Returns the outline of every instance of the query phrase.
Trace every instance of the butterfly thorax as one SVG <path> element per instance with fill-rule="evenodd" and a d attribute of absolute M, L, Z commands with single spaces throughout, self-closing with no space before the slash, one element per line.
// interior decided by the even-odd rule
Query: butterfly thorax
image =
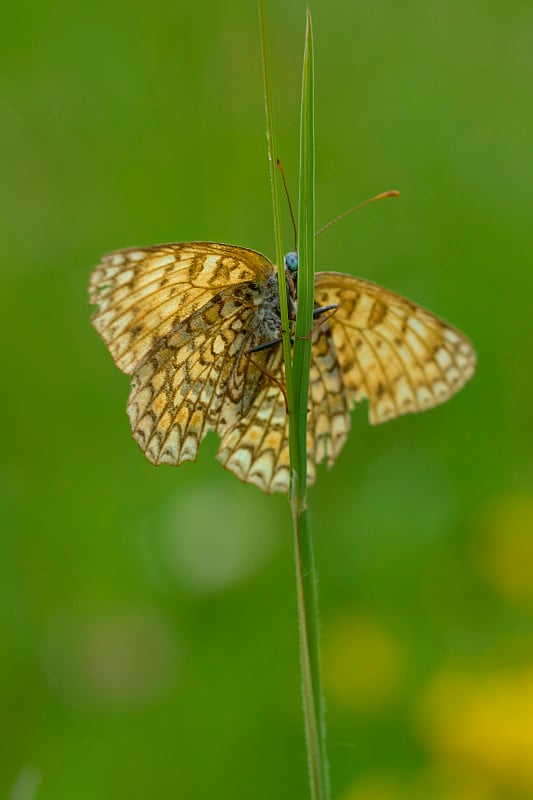
<path fill-rule="evenodd" d="M 253 302 L 257 309 L 256 320 L 256 326 L 260 334 L 260 338 L 265 342 L 279 339 L 281 328 L 281 314 L 277 271 L 273 271 L 264 284 L 251 286 Z M 294 279 L 286 269 L 286 285 L 289 319 L 295 319 L 296 313 L 296 300 Z"/>

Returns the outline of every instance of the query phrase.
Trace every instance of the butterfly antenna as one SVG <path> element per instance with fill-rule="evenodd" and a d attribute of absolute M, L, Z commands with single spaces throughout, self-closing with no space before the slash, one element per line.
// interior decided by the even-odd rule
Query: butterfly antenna
<path fill-rule="evenodd" d="M 378 200 L 390 197 L 399 197 L 400 195 L 399 191 L 395 190 L 388 190 L 366 200 L 352 208 L 342 213 L 327 223 L 316 232 L 316 236 L 354 212 L 371 203 Z"/>
<path fill-rule="evenodd" d="M 278 157 L 277 161 L 277 165 L 280 170 L 282 177 L 283 184 L 286 196 L 288 202 L 291 219 L 293 227 L 294 235 L 295 247 L 295 251 L 297 251 L 297 230 L 292 206 L 288 189 L 284 170 L 283 166 L 281 162 Z"/>

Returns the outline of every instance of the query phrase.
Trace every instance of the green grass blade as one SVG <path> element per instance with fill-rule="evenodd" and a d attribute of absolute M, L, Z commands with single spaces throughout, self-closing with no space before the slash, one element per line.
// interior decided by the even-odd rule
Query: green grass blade
<path fill-rule="evenodd" d="M 289 414 L 291 417 L 294 403 L 290 334 L 286 288 L 279 194 L 279 178 L 276 160 L 274 120 L 271 81 L 270 56 L 265 5 L 265 0 L 259 0 L 259 11 L 263 72 L 267 139 L 269 167 L 271 183 L 276 257 L 278 268 L 278 280 L 282 326 L 282 342 L 285 371 L 285 381 Z"/>
<path fill-rule="evenodd" d="M 311 793 L 313 800 L 328 800 L 330 793 L 327 757 L 323 691 L 321 679 L 319 640 L 319 622 L 316 571 L 307 500 L 307 432 L 311 341 L 309 337 L 313 324 L 315 256 L 315 155 L 314 132 L 314 58 L 311 14 L 308 9 L 303 67 L 300 136 L 300 171 L 298 229 L 299 245 L 298 302 L 293 364 L 294 392 L 294 413 L 289 424 L 296 429 L 291 441 L 291 447 L 295 441 L 294 472 L 291 494 L 294 533 L 303 699 Z"/>
<path fill-rule="evenodd" d="M 314 90 L 313 48 L 311 18 L 308 10 L 302 89 L 300 144 L 299 233 L 298 305 L 294 346 L 294 357 L 292 361 L 282 242 L 281 221 L 275 147 L 269 52 L 264 0 L 259 1 L 268 149 L 272 194 L 280 303 L 283 333 L 283 348 L 289 419 L 289 433 L 291 472 L 290 500 L 293 520 L 304 717 L 308 758 L 311 800 L 328 800 L 330 796 L 325 742 L 324 707 L 320 673 L 317 591 L 312 539 L 306 502 L 307 460 L 306 446 L 311 340 L 307 338 L 313 325 L 315 241 Z"/>
<path fill-rule="evenodd" d="M 296 465 L 299 481 L 300 502 L 305 493 L 307 470 L 306 443 L 309 376 L 311 357 L 311 341 L 308 337 L 313 323 L 315 255 L 315 164 L 314 141 L 314 71 L 311 17 L 308 10 L 302 86 L 302 93 L 300 127 L 300 170 L 298 224 L 299 258 L 298 283 L 298 304 L 293 366 L 294 372 L 295 402 L 294 416 L 298 427 L 298 461 Z"/>

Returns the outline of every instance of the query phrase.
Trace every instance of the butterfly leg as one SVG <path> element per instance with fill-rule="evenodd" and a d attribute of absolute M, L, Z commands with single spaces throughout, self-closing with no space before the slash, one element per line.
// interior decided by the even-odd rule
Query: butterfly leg
<path fill-rule="evenodd" d="M 285 387 L 282 382 L 261 365 L 252 359 L 251 354 L 259 350 L 266 349 L 266 347 L 279 343 L 281 339 L 276 341 L 270 342 L 264 345 L 253 348 L 245 352 L 246 357 L 249 359 L 250 363 L 254 366 L 268 378 L 276 384 L 280 390 L 284 398 L 286 414 L 289 413 L 287 393 Z"/>
<path fill-rule="evenodd" d="M 317 318 L 312 327 L 310 334 L 306 336 L 302 336 L 296 337 L 301 340 L 309 340 L 319 328 L 336 313 L 339 307 L 338 303 L 326 306 L 315 308 L 313 312 L 313 318 Z"/>
<path fill-rule="evenodd" d="M 278 338 L 254 347 L 246 351 L 246 355 L 268 349 L 282 342 L 282 338 Z"/>

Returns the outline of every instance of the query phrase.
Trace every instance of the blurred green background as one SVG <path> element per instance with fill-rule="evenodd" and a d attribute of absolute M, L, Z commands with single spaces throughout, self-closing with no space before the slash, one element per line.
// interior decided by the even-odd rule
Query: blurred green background
<path fill-rule="evenodd" d="M 89 323 L 86 287 L 91 268 L 110 248 L 203 238 L 243 245 L 274 255 L 256 3 L 96 1 L 89 4 L 24 0 L 3 10 L 0 87 L 1 196 L 0 201 L 1 276 L 0 305 L 3 343 L 0 574 L 0 796 L 15 800 L 143 800 L 147 798 L 306 798 L 291 533 L 287 501 L 241 484 L 215 462 L 216 436 L 205 440 L 197 464 L 153 469 L 130 437 L 125 405 L 129 386 Z M 325 233 L 318 243 L 318 267 L 356 273 L 408 295 L 465 330 L 479 349 L 476 379 L 445 407 L 370 429 L 364 406 L 354 412 L 352 435 L 332 472 L 322 469 L 310 499 L 318 559 L 332 778 L 335 800 L 526 800 L 533 797 L 533 502 L 531 385 L 533 118 L 533 3 L 516 0 L 313 2 L 317 79 L 317 203 L 319 224 L 375 192 L 398 187 L 402 199 L 374 205 Z M 296 196 L 299 98 L 305 3 L 269 1 L 279 153 Z"/>

